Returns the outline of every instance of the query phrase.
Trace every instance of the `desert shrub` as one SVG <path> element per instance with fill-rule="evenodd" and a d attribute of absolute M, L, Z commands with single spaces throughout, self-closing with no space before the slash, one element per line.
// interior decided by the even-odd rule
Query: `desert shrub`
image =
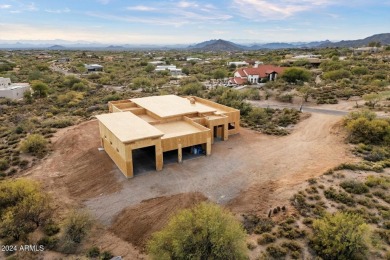
<path fill-rule="evenodd" d="M 349 78 L 351 77 L 351 73 L 347 70 L 343 69 L 338 69 L 340 70 L 329 71 L 324 73 L 322 77 L 327 80 L 331 80 L 334 81 L 340 80 L 345 78 Z"/>
<path fill-rule="evenodd" d="M 240 91 L 228 88 L 224 88 L 222 94 L 216 97 L 216 101 L 221 104 L 241 110 L 240 111 L 242 116 L 246 116 L 251 111 L 252 107 L 250 104 L 244 101 L 245 98 Z"/>
<path fill-rule="evenodd" d="M 44 236 L 44 237 L 39 240 L 38 240 L 37 244 L 39 245 L 43 245 L 46 251 L 47 250 L 52 250 L 56 248 L 58 244 L 59 240 L 57 237 Z"/>
<path fill-rule="evenodd" d="M 253 250 L 257 247 L 256 244 L 252 243 L 253 242 L 248 242 L 247 244 L 247 248 L 252 251 Z"/>
<path fill-rule="evenodd" d="M 270 116 L 265 108 L 261 108 L 255 107 L 249 112 L 248 116 L 248 120 L 249 120 L 255 124 L 259 124 L 260 125 L 268 123 L 270 119 Z"/>
<path fill-rule="evenodd" d="M 60 228 L 57 224 L 53 223 L 49 223 L 45 225 L 43 229 L 44 233 L 48 236 L 52 236 L 58 234 L 60 230 Z"/>
<path fill-rule="evenodd" d="M 364 159 L 369 161 L 376 162 L 384 160 L 388 158 L 390 158 L 390 149 L 389 147 L 385 147 L 375 146 L 369 151 L 366 151 L 364 154 Z"/>
<path fill-rule="evenodd" d="M 193 208 L 183 210 L 172 218 L 163 230 L 154 233 L 147 245 L 147 249 L 152 259 L 184 259 L 188 258 L 197 259 L 246 259 L 245 253 L 246 251 L 245 237 L 246 235 L 240 224 L 230 213 L 216 205 L 209 203 L 201 203 Z"/>
<path fill-rule="evenodd" d="M 272 257 L 278 259 L 284 258 L 287 254 L 287 250 L 277 245 L 271 245 L 266 248 L 266 250 L 267 254 Z"/>
<path fill-rule="evenodd" d="M 0 237 L 15 240 L 24 239 L 27 234 L 33 231 L 38 227 L 45 224 L 51 217 L 52 210 L 50 206 L 50 198 L 47 194 L 43 194 L 40 189 L 39 185 L 35 182 L 23 179 L 4 181 L 0 182 Z"/>
<path fill-rule="evenodd" d="M 9 162 L 4 158 L 2 159 L 0 159 L 0 171 L 4 171 L 8 169 L 9 167 Z"/>
<path fill-rule="evenodd" d="M 363 112 L 361 113 L 353 113 L 346 117 L 345 120 L 346 129 L 348 130 L 349 134 L 349 141 L 353 143 L 378 144 L 382 144 L 385 143 L 390 142 L 390 122 L 385 119 L 376 119 L 374 114 Z"/>
<path fill-rule="evenodd" d="M 356 214 L 341 213 L 337 213 L 333 215 L 329 214 L 320 219 L 315 220 L 313 224 L 313 236 L 311 240 L 311 245 L 318 255 L 325 259 L 354 259 L 358 256 L 364 256 L 367 251 L 367 246 L 369 235 L 369 227 L 364 221 L 362 217 Z"/>
<path fill-rule="evenodd" d="M 354 67 L 352 70 L 352 74 L 357 75 L 365 75 L 369 73 L 369 71 L 366 67 L 362 67 L 358 66 L 360 67 Z"/>
<path fill-rule="evenodd" d="M 298 251 L 302 250 L 302 246 L 297 242 L 293 241 L 289 241 L 287 242 L 283 242 L 281 245 L 282 247 L 287 248 L 292 251 Z"/>
<path fill-rule="evenodd" d="M 270 232 L 275 225 L 275 223 L 271 220 L 272 219 L 259 217 L 255 215 L 245 215 L 243 216 L 244 220 L 243 222 L 245 230 L 247 230 L 248 233 L 252 233 L 261 234 L 265 232 Z"/>
<path fill-rule="evenodd" d="M 95 246 L 87 250 L 86 256 L 91 258 L 95 258 L 100 256 L 100 249 L 97 247 Z"/>
<path fill-rule="evenodd" d="M 202 84 L 200 83 L 195 82 L 193 83 L 189 83 L 181 87 L 180 86 L 179 93 L 182 95 L 192 95 L 202 97 L 202 95 L 204 88 Z"/>
<path fill-rule="evenodd" d="M 355 200 L 347 193 L 343 192 L 338 192 L 332 187 L 331 187 L 323 192 L 326 198 L 331 200 L 345 204 L 349 206 L 355 206 L 356 204 Z"/>
<path fill-rule="evenodd" d="M 276 99 L 281 102 L 291 103 L 293 99 L 293 95 L 291 94 L 283 94 L 282 95 L 278 95 L 277 94 Z"/>
<path fill-rule="evenodd" d="M 257 243 L 260 245 L 268 244 L 276 241 L 277 238 L 273 235 L 269 233 L 264 233 L 257 239 Z"/>
<path fill-rule="evenodd" d="M 290 225 L 286 223 L 283 223 L 278 226 L 278 228 L 277 233 L 278 237 L 284 237 L 290 239 L 295 239 L 303 237 L 307 234 L 306 233 L 304 230 L 300 230 L 298 226 L 296 226 Z"/>
<path fill-rule="evenodd" d="M 380 187 L 386 189 L 389 187 L 390 187 L 390 178 L 381 176 L 377 176 L 371 175 L 369 176 L 367 176 L 365 184 L 369 187 Z"/>
<path fill-rule="evenodd" d="M 76 243 L 81 243 L 81 242 L 85 237 L 90 229 L 92 225 L 92 222 L 90 216 L 85 212 L 80 212 L 74 211 L 69 214 L 65 220 L 64 227 L 64 235 L 66 240 Z"/>
<path fill-rule="evenodd" d="M 114 257 L 112 253 L 108 251 L 104 251 L 100 256 L 100 259 L 103 260 L 109 260 L 113 258 Z"/>
<path fill-rule="evenodd" d="M 152 85 L 152 83 L 150 79 L 141 77 L 137 77 L 132 80 L 132 84 L 133 83 L 131 87 L 133 89 L 137 89 L 147 87 L 151 87 Z"/>
<path fill-rule="evenodd" d="M 79 104 L 83 99 L 84 97 L 84 92 L 70 91 L 65 94 L 59 95 L 57 97 L 57 101 L 61 104 L 70 106 L 74 106 Z"/>
<path fill-rule="evenodd" d="M 26 139 L 21 142 L 20 149 L 22 152 L 29 153 L 35 156 L 42 157 L 47 153 L 47 148 L 48 142 L 42 135 L 38 134 L 30 134 Z"/>
<path fill-rule="evenodd" d="M 352 180 L 347 180 L 349 181 L 344 181 L 340 183 L 340 185 L 346 192 L 356 194 L 361 194 L 369 192 L 369 188 L 363 183 L 358 181 Z"/>
<path fill-rule="evenodd" d="M 42 123 L 42 126 L 46 127 L 59 128 L 64 128 L 70 126 L 74 124 L 73 120 L 68 118 L 64 118 L 60 119 L 51 119 L 47 120 Z"/>
<path fill-rule="evenodd" d="M 37 80 L 33 80 L 31 84 L 31 87 L 33 91 L 33 96 L 36 97 L 42 98 L 47 96 L 48 94 L 49 89 L 47 84 L 43 83 L 44 82 Z"/>
<path fill-rule="evenodd" d="M 292 67 L 287 69 L 283 72 L 281 78 L 290 83 L 297 83 L 309 81 L 311 77 L 311 73 L 308 70 L 301 68 Z"/>

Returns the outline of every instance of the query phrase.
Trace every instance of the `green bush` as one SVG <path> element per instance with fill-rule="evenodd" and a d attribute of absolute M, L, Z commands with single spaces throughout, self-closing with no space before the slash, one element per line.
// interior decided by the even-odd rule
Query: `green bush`
<path fill-rule="evenodd" d="M 181 87 L 180 86 L 179 93 L 182 95 L 192 95 L 201 97 L 203 96 L 203 92 L 204 88 L 202 84 L 197 82 L 193 82 L 195 83 L 189 83 Z"/>
<path fill-rule="evenodd" d="M 306 70 L 307 69 L 292 67 L 294 68 L 289 68 L 287 69 L 283 72 L 281 77 L 287 82 L 296 84 L 297 83 L 309 81 L 311 77 L 311 75 L 310 71 Z"/>
<path fill-rule="evenodd" d="M 47 152 L 47 148 L 48 142 L 42 135 L 38 134 L 30 134 L 26 139 L 21 142 L 20 149 L 23 152 L 31 154 L 38 157 L 43 157 Z"/>
<path fill-rule="evenodd" d="M 332 187 L 331 187 L 323 192 L 326 198 L 331 200 L 345 204 L 349 206 L 355 206 L 356 204 L 355 200 L 347 193 L 343 192 L 338 192 Z"/>
<path fill-rule="evenodd" d="M 24 179 L 18 179 L 16 180 L 9 180 L 0 182 L 0 237 L 16 241 L 25 238 L 27 234 L 33 231 L 38 227 L 48 222 L 51 218 L 52 210 L 50 204 L 50 199 L 47 194 L 42 193 L 38 184 L 32 181 Z"/>
<path fill-rule="evenodd" d="M 91 258 L 95 258 L 100 256 L 100 249 L 97 247 L 95 246 L 89 249 L 88 250 L 86 254 L 86 256 Z"/>
<path fill-rule="evenodd" d="M 322 77 L 327 80 L 330 80 L 335 81 L 340 80 L 346 78 L 351 78 L 351 73 L 347 70 L 343 69 L 339 69 L 339 70 L 325 72 Z"/>
<path fill-rule="evenodd" d="M 56 248 L 58 244 L 59 240 L 58 238 L 54 237 L 45 236 L 37 242 L 39 246 L 40 245 L 44 246 L 45 250 L 52 250 Z"/>
<path fill-rule="evenodd" d="M 155 233 L 147 245 L 147 249 L 152 259 L 245 259 L 246 246 L 245 239 L 246 235 L 239 222 L 229 213 L 218 206 L 210 203 L 201 203 L 193 208 L 183 210 L 173 217 L 164 229 Z"/>
<path fill-rule="evenodd" d="M 105 251 L 100 255 L 100 259 L 103 260 L 109 260 L 113 258 L 114 257 L 111 252 L 107 251 Z"/>
<path fill-rule="evenodd" d="M 58 234 L 60 230 L 60 227 L 56 224 L 53 223 L 49 223 L 45 225 L 43 230 L 46 235 L 48 236 L 52 236 Z"/>
<path fill-rule="evenodd" d="M 390 143 L 390 121 L 385 119 L 376 119 L 374 114 L 366 112 L 355 113 L 356 112 L 351 114 L 345 118 L 345 122 L 346 128 L 349 133 L 349 138 L 350 142 L 355 143 L 375 144 L 379 144 Z"/>
<path fill-rule="evenodd" d="M 81 242 L 85 237 L 90 229 L 92 225 L 92 222 L 90 217 L 87 213 L 83 212 L 72 211 L 67 217 L 64 224 L 64 234 L 66 239 L 72 242 L 77 243 L 81 243 Z"/>
<path fill-rule="evenodd" d="M 344 260 L 354 259 L 358 256 L 363 257 L 366 253 L 368 249 L 367 247 L 369 236 L 369 227 L 364 221 L 362 217 L 356 214 L 342 213 L 337 213 L 333 215 L 328 214 L 323 218 L 315 220 L 313 224 L 313 236 L 311 240 L 311 245 L 318 255 L 324 259 L 346 259 Z"/>
<path fill-rule="evenodd" d="M 2 159 L 0 159 L 0 171 L 4 171 L 8 169 L 9 167 L 9 162 L 4 158 Z"/>
<path fill-rule="evenodd" d="M 346 192 L 356 194 L 360 194 L 367 193 L 369 192 L 369 188 L 363 183 L 358 181 L 352 180 L 348 180 L 350 181 L 344 181 L 340 183 L 340 185 Z"/>
<path fill-rule="evenodd" d="M 369 187 L 378 187 L 386 189 L 390 187 L 390 177 L 378 176 L 371 175 L 367 177 L 366 180 L 365 184 Z"/>

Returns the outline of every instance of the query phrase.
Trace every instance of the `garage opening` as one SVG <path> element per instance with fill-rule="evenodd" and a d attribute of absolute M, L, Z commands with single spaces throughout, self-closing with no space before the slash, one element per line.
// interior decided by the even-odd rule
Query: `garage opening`
<path fill-rule="evenodd" d="M 182 161 L 188 160 L 204 156 L 206 155 L 206 150 L 205 145 L 196 145 L 194 146 L 186 147 L 182 148 Z M 163 155 L 164 165 L 173 164 L 174 162 L 174 164 L 178 163 L 178 149 L 174 150 L 163 152 Z"/>
<path fill-rule="evenodd" d="M 153 145 L 154 146 L 145 147 L 133 150 L 132 149 L 133 169 L 133 173 L 134 175 L 141 174 L 147 172 L 153 171 L 153 173 L 156 169 L 156 161 L 155 150 L 155 146 Z"/>

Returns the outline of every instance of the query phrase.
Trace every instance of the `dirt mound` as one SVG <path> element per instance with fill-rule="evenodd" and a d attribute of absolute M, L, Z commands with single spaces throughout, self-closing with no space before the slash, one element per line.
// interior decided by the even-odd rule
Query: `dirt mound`
<path fill-rule="evenodd" d="M 192 207 L 194 205 L 207 200 L 207 198 L 200 193 L 186 193 L 165 197 L 160 197 L 146 200 L 137 205 L 126 208 L 114 219 L 114 222 L 110 229 L 114 234 L 138 247 L 143 247 L 151 234 L 162 229 L 173 214 L 179 210 Z"/>
<path fill-rule="evenodd" d="M 103 152 L 99 152 L 97 148 L 100 147 L 98 121 L 94 120 L 83 123 L 79 125 L 58 131 L 52 140 L 53 146 L 53 153 L 40 165 L 32 170 L 32 177 L 40 180 L 52 191 L 61 190 L 59 196 L 64 197 L 64 188 L 71 198 L 78 201 L 83 200 L 103 194 L 110 194 L 118 191 L 123 187 L 115 172 L 117 169 L 112 160 Z"/>

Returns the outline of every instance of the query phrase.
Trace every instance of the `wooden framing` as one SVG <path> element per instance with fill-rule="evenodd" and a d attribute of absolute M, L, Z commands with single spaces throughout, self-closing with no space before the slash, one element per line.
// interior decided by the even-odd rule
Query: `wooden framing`
<path fill-rule="evenodd" d="M 211 155 L 211 145 L 214 141 L 215 136 L 223 140 L 228 140 L 228 136 L 239 132 L 240 114 L 239 110 L 218 104 L 211 101 L 196 97 L 180 97 L 173 95 L 167 95 L 109 102 L 109 114 L 98 115 L 101 143 L 107 153 L 127 178 L 133 178 L 133 150 L 151 146 L 155 146 L 155 163 L 157 172 L 163 169 L 163 152 L 178 150 L 178 163 L 182 162 L 183 155 L 182 148 L 202 145 L 207 155 Z"/>

